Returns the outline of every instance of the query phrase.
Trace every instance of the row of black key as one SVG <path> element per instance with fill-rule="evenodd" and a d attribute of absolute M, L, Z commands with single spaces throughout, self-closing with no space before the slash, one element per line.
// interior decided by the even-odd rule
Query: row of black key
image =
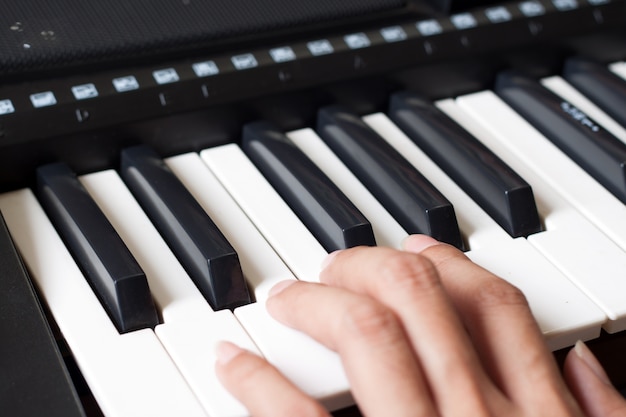
<path fill-rule="evenodd" d="M 214 308 L 232 308 L 251 301 L 234 250 L 154 152 L 144 146 L 124 151 L 122 175 L 155 224 L 170 243 L 187 268 L 196 271 L 192 276 Z M 99 214 L 74 174 L 61 164 L 40 169 L 40 198 L 57 224 L 79 258 L 85 274 L 92 282 L 120 331 L 155 326 L 157 318 L 143 274 L 103 216 Z M 424 99 L 412 94 L 402 93 L 393 96 L 390 116 L 407 134 L 513 236 L 524 236 L 540 230 L 530 188 L 497 158 Z M 438 191 L 355 115 L 335 106 L 321 110 L 317 130 L 322 137 L 408 231 L 430 234 L 461 247 L 462 242 L 452 207 Z M 266 123 L 249 125 L 244 132 L 243 148 L 295 210 L 318 238 L 328 250 L 362 244 L 375 245 L 370 226 L 361 214 L 303 154 L 297 154 L 285 136 Z M 598 125 L 534 81 L 515 73 L 503 73 L 496 86 L 496 92 L 531 121 L 616 195 L 624 194 L 623 177 L 624 145 L 604 132 L 598 135 Z M 47 397 L 64 404 L 58 408 L 77 415 L 82 413 L 53 340 L 7 231 L 3 226 L 0 231 L 3 285 L 13 289 L 0 314 L 3 334 L 17 334 L 11 340 L 24 346 L 9 346 L 9 355 L 3 355 L 3 369 L 19 366 L 12 374 L 23 373 L 23 368 L 49 369 L 49 378 L 29 382 L 28 390 L 36 397 Z M 596 64 L 578 60 L 566 65 L 565 77 L 623 125 L 626 83 Z M 15 410 L 41 409 L 41 400 L 14 405 Z M 602 86 L 612 94 L 593 94 L 584 90 L 587 85 Z M 562 124 L 578 143 L 570 147 L 562 131 L 553 127 Z M 27 323 L 20 318 L 20 326 L 11 325 L 13 317 L 26 315 L 27 309 L 34 311 Z M 398 194 L 412 203 L 412 209 L 402 212 L 402 204 L 397 203 Z M 13 360 L 16 353 L 28 355 L 28 360 Z M 326 223 L 315 216 L 325 211 Z M 479 188 L 472 179 L 487 185 Z M 302 191 L 309 196 L 303 205 Z M 575 152 L 582 145 L 587 152 Z M 520 211 L 520 200 L 526 208 Z M 553 110 L 537 112 L 537 108 Z"/>
<path fill-rule="evenodd" d="M 121 175 L 159 231 L 214 309 L 234 308 L 252 301 L 235 251 L 216 226 L 155 152 L 143 145 L 122 152 Z M 390 116 L 407 135 L 495 220 L 513 237 L 524 236 L 541 231 L 541 225 L 530 186 L 489 150 L 428 101 L 412 93 L 397 93 L 391 99 Z M 40 168 L 40 197 L 120 331 L 156 326 L 157 318 L 143 274 L 96 206 L 67 167 L 53 165 Z M 463 242 L 452 204 L 406 160 L 356 115 L 337 105 L 320 109 L 317 127 L 320 136 L 408 233 L 425 233 L 463 249 Z M 242 148 L 327 251 L 360 245 L 376 245 L 370 223 L 327 177 L 282 133 L 268 123 L 258 122 L 244 127 Z M 527 98 L 543 101 L 556 99 L 539 83 L 515 74 L 503 73 L 496 85 L 496 92 L 512 103 L 523 95 L 521 102 L 540 106 Z M 544 111 L 537 125 L 551 127 L 555 117 L 562 116 L 558 123 L 568 123 L 567 117 Z M 586 149 L 604 149 L 591 139 L 587 138 Z M 619 156 L 620 147 L 612 141 L 615 152 Z M 574 122 L 573 127 L 586 127 Z M 120 293 L 122 287 L 129 291 Z"/>

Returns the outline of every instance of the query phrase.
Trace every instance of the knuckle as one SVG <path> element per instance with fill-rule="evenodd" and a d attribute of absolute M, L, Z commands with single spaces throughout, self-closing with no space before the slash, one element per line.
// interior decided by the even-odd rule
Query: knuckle
<path fill-rule="evenodd" d="M 528 307 L 528 302 L 523 292 L 516 287 L 501 279 L 494 279 L 481 286 L 478 291 L 477 300 L 482 306 L 488 307 L 511 306 Z"/>
<path fill-rule="evenodd" d="M 387 288 L 391 288 L 411 292 L 421 292 L 428 291 L 439 286 L 439 279 L 434 265 L 427 258 L 411 254 L 401 253 L 395 253 L 387 259 L 382 272 L 383 278 L 380 283 Z"/>
<path fill-rule="evenodd" d="M 375 302 L 365 302 L 351 308 L 344 317 L 341 330 L 357 338 L 367 340 L 379 340 L 390 334 L 397 334 L 400 329 L 400 324 L 397 318 L 393 312 L 382 305 Z"/>

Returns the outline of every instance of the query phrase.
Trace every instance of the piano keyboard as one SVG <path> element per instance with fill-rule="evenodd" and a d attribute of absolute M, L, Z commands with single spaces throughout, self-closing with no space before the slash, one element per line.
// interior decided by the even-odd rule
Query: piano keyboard
<path fill-rule="evenodd" d="M 215 344 L 221 340 L 228 340 L 267 358 L 307 393 L 320 400 L 330 411 L 353 405 L 350 387 L 337 355 L 304 335 L 280 325 L 270 317 L 263 306 L 271 286 L 284 279 L 317 280 L 320 264 L 328 252 L 313 233 L 325 225 L 312 226 L 284 200 L 241 146 L 233 143 L 163 159 L 163 167 L 189 192 L 154 204 L 165 214 L 188 198 L 201 207 L 236 251 L 253 302 L 233 309 L 213 310 L 201 285 L 196 285 L 172 248 L 172 238 L 161 233 L 127 180 L 114 169 L 78 176 L 78 181 L 115 230 L 145 274 L 160 322 L 154 327 L 120 332 L 86 279 L 84 266 L 79 265 L 33 191 L 25 189 L 0 194 L 0 210 L 14 241 L 41 296 L 59 328 L 103 414 L 109 416 L 170 415 L 246 416 L 246 410 L 222 388 L 213 371 Z M 482 157 L 498 159 L 532 187 L 541 230 L 518 237 L 504 229 L 479 199 L 468 196 L 467 185 L 456 182 L 421 148 L 392 120 L 393 112 L 366 115 L 359 120 L 360 129 L 378 137 L 430 183 L 454 207 L 454 218 L 468 257 L 523 290 L 550 348 L 556 350 L 599 337 L 601 329 L 612 334 L 626 330 L 626 223 L 626 206 L 507 104 L 495 91 L 482 91 L 434 102 L 436 108 L 468 132 L 488 150 Z M 281 140 L 304 154 L 370 223 L 376 244 L 398 248 L 409 232 L 390 211 L 390 203 L 376 197 L 376 191 L 366 186 L 352 163 L 336 155 L 324 129 L 336 127 L 324 124 L 285 133 Z M 577 118 L 606 130 L 626 144 L 626 129 L 558 75 L 543 79 L 541 84 L 578 110 Z M 626 62 L 612 63 L 610 70 L 626 80 Z M 316 194 L 304 186 L 291 185 L 307 199 Z M 143 190 L 152 190 L 143 176 Z"/>

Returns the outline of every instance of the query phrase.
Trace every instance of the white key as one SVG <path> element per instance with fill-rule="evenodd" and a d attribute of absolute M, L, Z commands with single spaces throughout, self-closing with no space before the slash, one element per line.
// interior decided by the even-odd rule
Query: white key
<path fill-rule="evenodd" d="M 315 341 L 305 334 L 280 324 L 271 317 L 263 305 L 256 303 L 235 309 L 235 314 L 254 340 L 264 356 L 298 387 L 312 397 L 318 400 L 329 410 L 336 410 L 355 404 L 350 392 L 350 387 L 338 355 Z"/>
<path fill-rule="evenodd" d="M 151 292 L 165 322 L 180 321 L 188 321 L 202 318 L 214 312 L 169 248 L 116 172 L 110 170 L 79 177 L 80 181 L 113 226 L 146 274 Z"/>
<path fill-rule="evenodd" d="M 557 270 L 547 259 L 542 256 L 523 238 L 517 238 L 505 244 L 468 252 L 470 259 L 519 288 L 525 295 L 547 343 L 550 349 L 555 350 L 574 345 L 577 340 L 587 340 L 599 337 L 600 327 L 605 318 L 604 314 Z"/>
<path fill-rule="evenodd" d="M 299 279 L 317 281 L 322 260 L 327 255 L 324 250 L 236 145 L 227 145 L 202 151 L 201 155 L 210 168 Z M 266 310 L 263 303 L 255 303 L 235 309 L 235 314 L 266 359 L 306 393 L 319 400 L 330 410 L 341 408 L 353 404 L 348 382 L 338 355 L 307 336 L 275 321 Z"/>
<path fill-rule="evenodd" d="M 201 157 L 278 254 L 298 279 L 318 282 L 320 266 L 327 254 L 321 245 L 312 235 L 242 151 L 235 143 L 214 148 L 211 148 L 201 152 Z"/>
<path fill-rule="evenodd" d="M 626 143 L 626 128 L 623 127 L 565 80 L 559 76 L 553 76 L 541 80 L 542 84 L 549 89 L 574 105 L 588 115 L 592 119 L 622 141 Z"/>
<path fill-rule="evenodd" d="M 140 415 L 161 416 L 183 415 L 188 416 L 205 416 L 205 413 L 152 330 L 146 329 L 120 335 L 115 328 L 39 204 L 29 189 L 0 195 L 0 207 L 13 237 L 27 266 L 43 295 L 103 413 L 108 416 L 136 416 Z"/>
<path fill-rule="evenodd" d="M 618 62 L 611 64 L 609 67 L 611 71 L 612 71 L 623 78 L 626 79 L 626 62 Z"/>
<path fill-rule="evenodd" d="M 244 275 L 254 291 L 257 302 L 265 302 L 269 290 L 277 283 L 283 280 L 295 278 L 291 272 L 225 189 L 196 153 L 192 153 L 165 159 L 166 163 L 204 209 L 233 246 L 238 253 Z"/>
<path fill-rule="evenodd" d="M 485 91 L 457 98 L 457 103 L 489 132 L 500 143 L 534 171 L 552 188 L 561 194 L 567 201 L 607 235 L 623 249 L 626 249 L 626 206 L 599 184 L 501 100 L 493 92 Z"/>
<path fill-rule="evenodd" d="M 491 107 L 485 110 L 481 108 L 480 102 L 473 102 L 473 98 L 469 96 L 465 98 L 475 113 L 484 115 L 478 117 L 474 117 L 453 104 L 444 108 L 448 113 L 528 181 L 533 188 L 540 215 L 547 231 L 530 236 L 529 241 L 535 246 L 575 284 L 604 311 L 608 318 L 603 327 L 610 332 L 621 331 L 626 325 L 626 304 L 622 295 L 626 288 L 626 280 L 621 272 L 626 266 L 626 253 L 598 229 L 555 190 L 545 179 L 547 174 L 524 162 L 516 148 L 508 145 L 506 141 L 497 139 L 498 132 L 504 138 L 511 136 L 516 126 L 498 122 L 502 116 Z M 494 123 L 493 129 L 487 130 L 485 120 Z M 484 99 L 498 101 L 495 97 L 484 95 Z"/>
<path fill-rule="evenodd" d="M 519 288 L 526 296 L 549 345 L 554 349 L 569 346 L 579 339 L 590 339 L 599 335 L 601 325 L 605 320 L 605 316 L 590 300 L 523 238 L 513 239 L 470 198 L 457 186 L 396 126 L 385 115 L 377 114 L 365 118 L 388 142 L 424 174 L 455 206 L 461 229 L 467 228 L 474 232 L 467 235 L 471 249 L 467 255 L 482 266 L 500 276 Z"/>
<path fill-rule="evenodd" d="M 382 112 L 364 117 L 364 121 L 388 142 L 431 182 L 453 205 L 460 229 L 471 249 L 476 249 L 482 246 L 496 245 L 500 242 L 510 240 L 510 236 L 489 216 L 423 152 Z"/>
<path fill-rule="evenodd" d="M 364 215 L 371 222 L 377 245 L 400 248 L 403 240 L 408 234 L 343 163 L 313 130 L 306 128 L 286 134 L 337 186 Z"/>
<path fill-rule="evenodd" d="M 258 350 L 247 334 L 229 310 L 215 313 L 178 261 L 116 172 L 111 170 L 79 177 L 82 183 L 121 237 L 146 274 L 151 291 L 161 312 L 164 323 L 157 326 L 155 332 L 209 416 L 247 416 L 247 410 L 224 389 L 214 373 L 215 347 L 220 340 L 227 340 L 258 354 Z"/>
<path fill-rule="evenodd" d="M 214 417 L 248 417 L 249 413 L 244 406 L 227 392 L 218 379 L 214 370 L 216 359 L 215 353 L 217 343 L 222 340 L 227 340 L 260 356 L 260 352 L 240 323 L 230 310 L 221 310 L 199 320 L 185 322 L 179 321 L 162 324 L 156 327 L 155 332 L 176 364 L 209 416 Z"/>
<path fill-rule="evenodd" d="M 387 141 L 416 167 L 452 202 L 458 212 L 459 224 L 462 231 L 466 227 L 474 232 L 467 235 L 471 246 L 468 255 L 480 265 L 490 270 L 518 287 L 527 297 L 534 315 L 551 347 L 555 349 L 568 346 L 578 339 L 588 339 L 599 336 L 600 326 L 605 320 L 604 314 L 577 288 L 524 239 L 514 239 L 508 234 L 451 180 L 390 120 L 386 116 L 378 114 L 366 118 Z M 446 102 L 438 102 L 440 108 L 446 108 Z M 485 254 L 491 254 L 499 259 L 493 260 Z"/>

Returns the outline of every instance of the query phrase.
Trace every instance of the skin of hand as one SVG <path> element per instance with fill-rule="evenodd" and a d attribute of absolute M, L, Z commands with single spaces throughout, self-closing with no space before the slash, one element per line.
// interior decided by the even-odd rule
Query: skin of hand
<path fill-rule="evenodd" d="M 405 240 L 402 251 L 385 248 L 360 247 L 334 252 L 324 262 L 319 283 L 283 282 L 273 288 L 266 305 L 271 315 L 284 324 L 304 332 L 339 354 L 351 384 L 353 396 L 364 416 L 533 416 L 626 417 L 626 403 L 612 386 L 602 368 L 589 349 L 580 341 L 568 355 L 562 377 L 521 292 L 503 280 L 473 263 L 461 251 L 423 235 L 413 235 Z M 224 341 L 217 348 L 216 372 L 224 386 L 257 417 L 330 416 L 321 405 L 304 394 L 265 360 Z"/>

